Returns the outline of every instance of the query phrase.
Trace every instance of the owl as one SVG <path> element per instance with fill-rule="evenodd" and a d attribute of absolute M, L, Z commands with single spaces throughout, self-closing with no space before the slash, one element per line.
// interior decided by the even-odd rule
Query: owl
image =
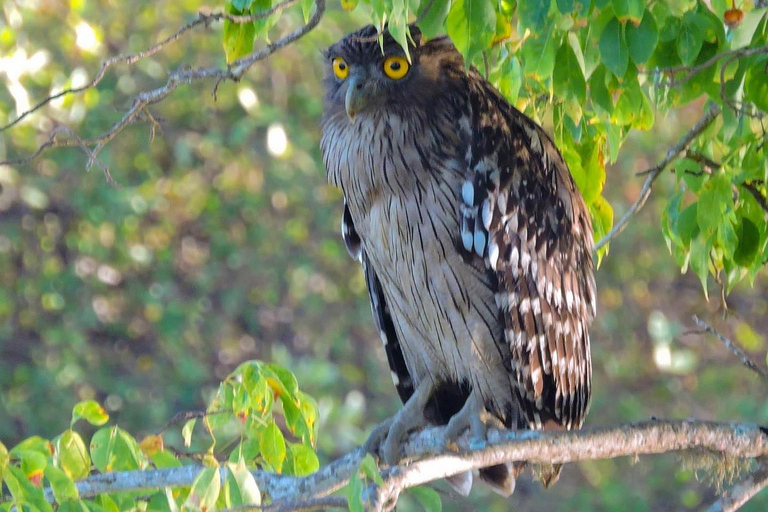
<path fill-rule="evenodd" d="M 425 40 L 416 27 L 411 27 L 408 55 L 386 31 L 380 43 L 376 28 L 368 25 L 328 48 L 321 147 L 329 182 L 343 191 L 342 235 L 350 255 L 360 262 L 395 387 L 405 406 L 379 430 L 380 454 L 389 465 L 400 459 L 402 443 L 410 432 L 428 425 L 446 425 L 446 439 L 456 439 L 468 429 L 472 437 L 484 439 L 488 428 L 525 429 L 571 429 L 581 427 L 590 402 L 591 370 L 589 326 L 596 312 L 590 216 L 562 157 L 543 129 L 507 102 L 475 69 L 468 67 L 448 37 Z M 506 496 L 514 489 L 516 466 L 507 464 L 481 469 L 478 476 Z M 472 485 L 472 475 L 458 475 L 452 483 L 465 494 Z"/>

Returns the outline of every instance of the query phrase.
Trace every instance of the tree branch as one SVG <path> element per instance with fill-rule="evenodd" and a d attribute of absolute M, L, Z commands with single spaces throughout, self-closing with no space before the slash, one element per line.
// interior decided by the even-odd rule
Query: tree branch
<path fill-rule="evenodd" d="M 667 152 L 664 158 L 652 168 L 636 173 L 640 175 L 647 175 L 638 198 L 608 233 L 596 243 L 593 250 L 597 251 L 612 240 L 618 234 L 624 230 L 631 216 L 642 208 L 650 195 L 653 183 L 661 173 L 665 169 L 702 133 L 711 125 L 721 112 L 720 107 L 712 103 L 710 107 L 701 119 L 673 146 Z"/>
<path fill-rule="evenodd" d="M 80 147 L 88 156 L 87 171 L 96 163 L 100 151 L 123 129 L 139 120 L 151 117 L 145 109 L 149 106 L 162 100 L 182 85 L 188 85 L 195 81 L 207 79 L 217 79 L 217 84 L 225 80 L 239 81 L 247 70 L 255 64 L 302 37 L 316 26 L 322 17 L 325 9 L 325 0 L 315 0 L 315 11 L 305 24 L 266 47 L 234 61 L 225 69 L 215 67 L 198 69 L 185 66 L 170 73 L 165 85 L 136 95 L 131 106 L 121 119 L 102 135 L 94 138 L 81 139 L 69 129 L 58 129 L 53 131 L 48 140 L 29 156 L 0 162 L 0 165 L 15 165 L 28 163 L 46 150 L 55 147 Z M 52 101 L 65 95 L 80 93 L 97 85 L 104 77 L 106 70 L 117 63 L 132 64 L 143 58 L 153 55 L 169 44 L 179 39 L 193 28 L 200 25 L 208 26 L 212 21 L 224 19 L 239 23 L 251 21 L 269 16 L 296 3 L 299 0 L 285 0 L 268 10 L 247 16 L 239 16 L 226 13 L 198 14 L 197 18 L 182 27 L 172 35 L 144 51 L 130 55 L 118 55 L 105 60 L 97 74 L 91 82 L 81 87 L 62 91 L 45 99 L 10 123 L 0 128 L 0 133 L 14 126 L 26 117 Z M 61 140 L 56 136 L 63 131 L 69 133 L 74 139 Z M 107 167 L 100 165 L 108 181 L 113 183 Z"/>
<path fill-rule="evenodd" d="M 405 459 L 398 465 L 382 471 L 383 485 L 368 487 L 366 494 L 368 504 L 372 510 L 386 510 L 405 489 L 474 469 L 511 461 L 555 464 L 696 449 L 737 458 L 768 457 L 768 429 L 749 424 L 673 420 L 669 421 L 651 421 L 614 427 L 606 427 L 577 431 L 554 432 L 528 431 L 490 431 L 487 443 L 480 447 L 463 437 L 458 442 L 458 451 L 447 450 L 443 427 L 433 427 L 412 435 L 404 447 Z M 270 510 L 305 510 L 300 508 L 282 508 L 290 503 L 305 506 L 342 488 L 357 470 L 364 456 L 363 449 L 358 449 L 305 477 L 284 476 L 261 471 L 252 472 L 260 488 L 272 501 Z M 170 469 L 111 473 L 94 476 L 76 483 L 81 498 L 90 498 L 102 493 L 151 490 L 165 487 L 190 486 L 203 467 L 193 465 Z M 53 500 L 52 492 L 47 490 L 48 500 Z"/>
<path fill-rule="evenodd" d="M 743 480 L 721 494 L 720 498 L 707 508 L 706 512 L 732 512 L 737 510 L 756 494 L 768 486 L 768 459 L 762 458 L 758 460 L 758 466 L 756 470 L 749 475 Z"/>
<path fill-rule="evenodd" d="M 729 339 L 725 337 L 710 325 L 698 318 L 695 314 L 693 317 L 694 322 L 705 331 L 714 335 L 735 355 L 740 359 L 743 365 L 755 372 L 764 379 L 768 380 L 768 372 L 759 366 L 749 358 L 748 354 L 738 347 Z"/>

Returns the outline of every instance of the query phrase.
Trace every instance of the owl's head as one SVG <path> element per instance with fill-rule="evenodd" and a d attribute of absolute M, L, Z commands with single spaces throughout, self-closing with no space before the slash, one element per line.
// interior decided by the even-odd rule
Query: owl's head
<path fill-rule="evenodd" d="M 379 44 L 378 33 L 374 26 L 369 25 L 347 36 L 331 46 L 326 52 L 326 115 L 345 112 L 350 121 L 354 122 L 356 116 L 369 114 L 378 111 L 407 110 L 415 106 L 425 108 L 430 104 L 429 100 L 448 86 L 451 79 L 464 73 L 463 59 L 448 38 L 438 38 L 425 42 L 418 27 L 410 26 L 411 39 L 409 43 L 410 63 L 402 48 L 387 31 L 383 35 L 383 44 Z"/>

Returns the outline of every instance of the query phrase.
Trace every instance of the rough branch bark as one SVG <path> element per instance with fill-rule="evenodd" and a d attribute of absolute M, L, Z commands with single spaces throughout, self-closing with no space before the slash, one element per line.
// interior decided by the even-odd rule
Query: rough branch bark
<path fill-rule="evenodd" d="M 736 458 L 768 457 L 768 429 L 752 424 L 711 422 L 692 420 L 653 421 L 567 432 L 506 431 L 489 433 L 489 440 L 481 447 L 465 438 L 459 440 L 457 452 L 446 450 L 442 427 L 430 428 L 411 436 L 404 448 L 404 459 L 401 465 L 382 470 L 383 485 L 369 487 L 365 494 L 367 505 L 371 510 L 388 510 L 403 490 L 462 472 L 508 461 L 526 461 L 536 463 L 562 463 L 671 452 L 694 449 Z M 306 510 L 308 505 L 344 487 L 359 465 L 365 454 L 360 448 L 305 477 L 294 477 L 255 471 L 254 476 L 262 492 L 271 497 L 271 510 Z M 85 498 L 108 492 L 146 490 L 174 486 L 190 486 L 203 466 L 186 466 L 172 469 L 113 473 L 98 475 L 76 483 L 81 496 Z M 753 495 L 768 484 L 768 479 L 760 468 L 745 485 Z M 744 499 L 745 494 L 736 487 L 729 492 Z M 325 507 L 334 502 L 320 501 Z M 289 502 L 293 508 L 284 508 Z"/>

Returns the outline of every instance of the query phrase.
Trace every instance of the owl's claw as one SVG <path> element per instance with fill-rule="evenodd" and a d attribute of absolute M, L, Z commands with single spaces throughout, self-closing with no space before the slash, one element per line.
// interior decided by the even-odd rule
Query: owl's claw
<path fill-rule="evenodd" d="M 487 429 L 489 425 L 495 426 L 494 418 L 488 413 L 479 392 L 474 389 L 459 412 L 452 416 L 447 425 L 444 433 L 446 444 L 451 444 L 455 443 L 464 431 L 469 429 L 470 435 L 470 444 L 474 445 L 476 444 L 485 445 L 486 441 Z"/>
<path fill-rule="evenodd" d="M 366 451 L 377 455 L 387 464 L 394 467 L 402 457 L 402 445 L 411 431 L 427 426 L 428 422 L 424 416 L 424 409 L 435 387 L 430 382 L 426 381 L 420 384 L 398 413 L 392 418 L 383 422 L 374 428 L 367 441 L 363 446 Z"/>

